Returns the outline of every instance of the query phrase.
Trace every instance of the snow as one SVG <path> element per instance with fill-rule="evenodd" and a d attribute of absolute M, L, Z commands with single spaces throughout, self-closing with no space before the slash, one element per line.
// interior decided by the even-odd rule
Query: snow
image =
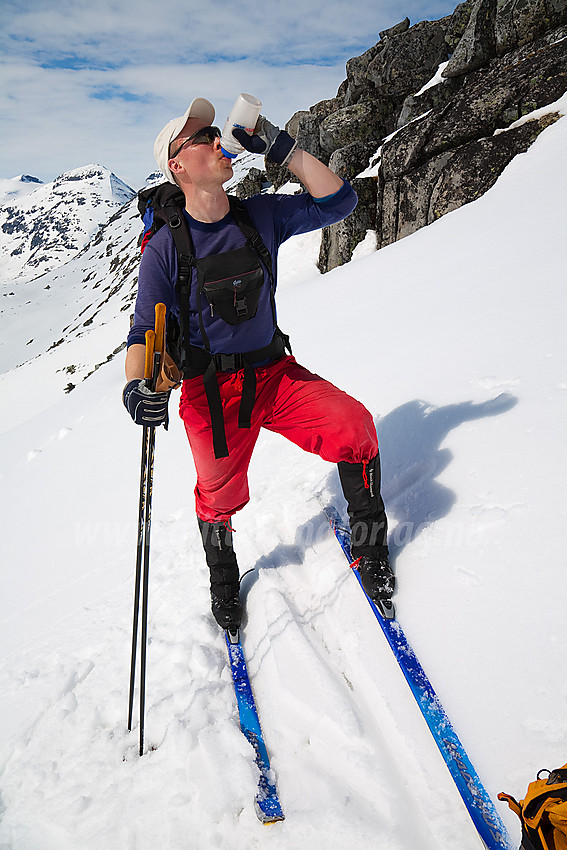
<path fill-rule="evenodd" d="M 19 175 L 13 178 L 0 178 L 0 203 L 4 203 L 11 200 L 22 197 L 35 191 L 38 187 L 42 185 L 42 181 L 30 175 Z"/>
<path fill-rule="evenodd" d="M 445 81 L 445 79 L 443 76 L 443 72 L 449 63 L 449 61 L 444 61 L 439 65 L 435 74 L 413 97 L 417 97 L 421 95 L 430 88 L 435 86 Z"/>
<path fill-rule="evenodd" d="M 251 503 L 234 519 L 238 552 L 248 613 L 242 641 L 286 820 L 269 828 L 258 823 L 252 806 L 258 780 L 252 750 L 240 732 L 224 642 L 209 612 L 206 568 L 193 511 L 194 469 L 179 419 L 157 434 L 152 539 L 146 730 L 148 753 L 137 757 L 137 728 L 128 735 L 126 723 L 141 432 L 122 408 L 123 357 L 115 357 L 65 395 L 49 347 L 42 331 L 44 301 L 38 299 L 34 335 L 43 340 L 29 360 L 15 320 L 27 306 L 21 298 L 10 321 L 13 363 L 4 366 L 0 452 L 3 526 L 0 589 L 0 705 L 3 743 L 0 752 L 0 847 L 4 850 L 141 850 L 195 848 L 345 850 L 355 845 L 396 850 L 479 849 L 480 843 L 424 722 L 318 505 L 317 494 L 340 498 L 336 469 L 269 433 L 262 435 L 250 466 Z M 317 239 L 294 239 L 280 251 L 279 318 L 299 360 L 362 400 L 376 417 L 383 462 L 383 483 L 399 590 L 395 598 L 399 619 L 490 794 L 505 790 L 520 798 L 538 769 L 564 764 L 567 739 L 564 639 L 565 559 L 564 541 L 567 393 L 564 320 L 567 118 L 544 130 L 527 153 L 515 158 L 488 194 L 406 238 L 375 253 L 370 233 L 356 260 L 323 276 L 316 272 Z M 84 334 L 68 343 L 90 365 L 126 337 L 128 315 L 111 299 Z M 78 260 L 51 271 L 62 311 L 79 313 Z M 504 804 L 495 803 L 518 846 L 520 830 Z"/>

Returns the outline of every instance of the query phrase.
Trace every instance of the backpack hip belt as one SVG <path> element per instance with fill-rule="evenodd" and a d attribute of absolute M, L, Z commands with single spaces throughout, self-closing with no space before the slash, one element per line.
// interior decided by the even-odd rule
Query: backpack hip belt
<path fill-rule="evenodd" d="M 183 370 L 183 379 L 192 378 L 205 374 L 212 358 L 216 372 L 235 372 L 245 369 L 247 365 L 258 364 L 264 361 L 275 361 L 285 355 L 286 350 L 291 354 L 291 348 L 288 336 L 284 334 L 277 328 L 272 340 L 267 346 L 253 351 L 241 353 L 228 353 L 210 354 L 203 349 L 194 346 L 190 346 L 190 365 Z"/>
<path fill-rule="evenodd" d="M 276 328 L 273 339 L 269 345 L 261 349 L 245 353 L 223 354 L 212 355 L 204 350 L 191 345 L 190 356 L 191 366 L 183 371 L 184 378 L 203 376 L 203 383 L 210 412 L 214 452 L 216 458 L 228 457 L 229 453 L 227 444 L 221 396 L 216 372 L 233 372 L 243 370 L 243 379 L 241 399 L 239 407 L 238 427 L 249 429 L 251 425 L 251 417 L 255 401 L 256 387 L 256 371 L 252 364 L 268 360 L 274 361 L 284 356 L 287 349 L 291 355 L 289 337 Z"/>

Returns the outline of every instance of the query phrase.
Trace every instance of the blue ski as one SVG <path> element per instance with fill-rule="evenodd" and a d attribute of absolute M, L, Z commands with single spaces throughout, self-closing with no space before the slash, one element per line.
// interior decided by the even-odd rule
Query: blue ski
<path fill-rule="evenodd" d="M 382 615 L 365 592 L 367 598 L 410 688 L 433 737 L 449 770 L 478 833 L 488 850 L 510 850 L 513 846 L 503 823 L 455 731 L 414 651 L 395 617 L 393 605 L 389 613 Z M 350 531 L 346 528 L 338 511 L 331 505 L 325 505 L 323 510 L 348 561 L 352 563 L 350 551 Z M 358 570 L 352 569 L 364 592 Z"/>
<path fill-rule="evenodd" d="M 238 630 L 234 633 L 225 631 L 228 654 L 238 708 L 241 730 L 254 749 L 256 762 L 260 773 L 258 792 L 255 799 L 255 808 L 259 821 L 267 824 L 284 820 L 284 815 L 279 801 L 276 787 L 260 725 Z"/>

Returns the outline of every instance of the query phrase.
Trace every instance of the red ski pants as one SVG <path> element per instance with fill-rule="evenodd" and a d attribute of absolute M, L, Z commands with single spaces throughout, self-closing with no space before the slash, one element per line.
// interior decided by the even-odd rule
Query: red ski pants
<path fill-rule="evenodd" d="M 241 373 L 219 373 L 218 379 L 222 401 L 229 457 L 218 459 L 214 456 L 210 415 L 201 376 L 183 381 L 180 405 L 180 415 L 184 422 L 197 471 L 196 498 L 196 511 L 199 518 L 208 522 L 228 520 L 237 511 L 243 508 L 249 500 L 247 473 L 253 450 L 261 428 L 281 434 L 303 449 L 335 464 L 341 461 L 359 463 L 370 460 L 378 454 L 378 441 L 372 416 L 363 405 L 327 381 L 312 373 L 297 363 L 293 357 L 287 356 L 267 366 L 256 369 L 257 387 L 250 429 L 238 428 L 238 419 L 242 382 Z"/>

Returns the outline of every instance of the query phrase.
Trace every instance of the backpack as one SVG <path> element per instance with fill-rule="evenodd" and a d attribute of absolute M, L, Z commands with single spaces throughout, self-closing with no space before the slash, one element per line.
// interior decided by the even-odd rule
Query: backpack
<path fill-rule="evenodd" d="M 552 771 L 540 770 L 535 781 L 529 784 L 525 798 L 518 803 L 512 796 L 501 792 L 497 799 L 507 802 L 509 806 L 520 818 L 522 829 L 522 842 L 519 850 L 567 850 L 567 764 L 560 768 Z M 540 778 L 541 773 L 548 775 Z"/>
<path fill-rule="evenodd" d="M 227 457 L 228 453 L 217 371 L 243 371 L 243 386 L 238 419 L 239 427 L 250 428 L 256 388 L 256 377 L 253 364 L 281 357 L 291 349 L 288 338 L 276 325 L 275 288 L 272 259 L 245 206 L 238 198 L 228 195 L 230 210 L 238 226 L 246 238 L 246 245 L 241 249 L 197 259 L 187 220 L 184 214 L 185 199 L 181 188 L 168 182 L 138 192 L 138 209 L 145 225 L 140 244 L 142 254 L 153 235 L 166 223 L 169 227 L 177 251 L 178 271 L 176 286 L 180 312 L 180 324 L 172 314 L 166 328 L 166 354 L 176 366 L 180 377 L 189 378 L 202 375 L 211 418 L 215 458 Z M 212 354 L 202 317 L 203 303 L 225 321 L 232 325 L 254 318 L 264 280 L 262 265 L 266 268 L 275 330 L 271 343 L 261 349 L 237 354 Z M 199 325 L 203 347 L 191 345 L 189 331 L 191 279 L 193 268 L 197 273 L 197 296 Z"/>

